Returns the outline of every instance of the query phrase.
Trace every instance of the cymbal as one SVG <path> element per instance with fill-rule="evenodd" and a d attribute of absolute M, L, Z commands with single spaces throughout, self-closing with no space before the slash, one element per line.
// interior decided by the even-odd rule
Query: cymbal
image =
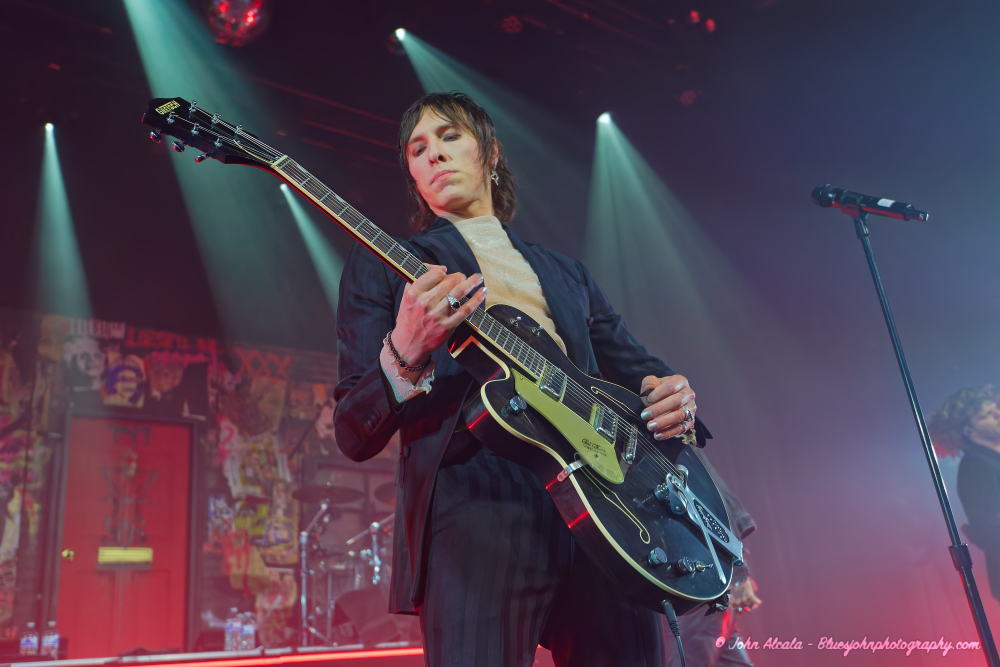
<path fill-rule="evenodd" d="M 320 503 L 326 499 L 333 505 L 353 502 L 363 497 L 363 492 L 353 488 L 327 484 L 325 485 L 310 485 L 301 487 L 292 493 L 292 497 L 304 503 Z"/>
<path fill-rule="evenodd" d="M 376 500 L 383 503 L 391 506 L 395 506 L 397 496 L 395 484 L 389 482 L 379 486 L 374 490 L 373 494 Z"/>

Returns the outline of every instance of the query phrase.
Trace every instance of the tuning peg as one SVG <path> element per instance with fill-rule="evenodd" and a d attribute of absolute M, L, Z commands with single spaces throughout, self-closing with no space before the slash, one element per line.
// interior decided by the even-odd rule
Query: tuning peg
<path fill-rule="evenodd" d="M 189 117 L 193 114 L 196 109 L 197 101 L 193 99 L 190 105 L 188 113 Z"/>
<path fill-rule="evenodd" d="M 159 131 L 155 130 L 150 132 L 149 138 L 155 143 L 161 143 L 161 135 Z"/>
<path fill-rule="evenodd" d="M 172 146 L 173 150 L 179 153 L 183 153 L 185 149 L 186 144 L 181 141 L 173 141 Z"/>
<path fill-rule="evenodd" d="M 218 150 L 212 150 L 212 151 L 204 153 L 200 155 L 195 158 L 196 163 L 200 163 L 208 158 L 213 157 L 218 153 Z"/>

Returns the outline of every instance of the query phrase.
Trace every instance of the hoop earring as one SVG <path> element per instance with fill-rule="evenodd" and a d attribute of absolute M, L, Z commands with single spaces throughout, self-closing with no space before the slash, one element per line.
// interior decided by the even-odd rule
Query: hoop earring
<path fill-rule="evenodd" d="M 492 169 L 492 171 L 490 177 L 496 185 L 499 185 L 499 177 L 496 171 L 496 166 L 494 165 Z"/>

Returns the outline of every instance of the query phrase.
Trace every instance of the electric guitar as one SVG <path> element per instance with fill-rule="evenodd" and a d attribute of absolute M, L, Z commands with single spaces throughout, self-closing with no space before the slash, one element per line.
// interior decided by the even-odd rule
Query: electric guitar
<path fill-rule="evenodd" d="M 448 341 L 449 352 L 481 385 L 478 394 L 463 407 L 462 415 L 471 432 L 489 449 L 532 470 L 547 488 L 567 525 L 586 553 L 621 589 L 645 606 L 660 612 L 668 601 L 680 615 L 709 603 L 724 609 L 734 566 L 742 563 L 742 543 L 732 532 L 728 513 L 715 483 L 692 448 L 694 433 L 660 442 L 653 440 L 639 416 L 644 406 L 639 396 L 617 385 L 592 378 L 577 369 L 539 324 L 514 307 L 500 304 L 474 311 Z M 181 153 L 187 145 L 203 151 L 195 161 L 213 158 L 224 163 L 260 167 L 286 182 L 410 283 L 428 271 L 424 262 L 385 233 L 290 157 L 270 147 L 243 129 L 180 98 L 151 99 L 142 121 L 154 128 L 149 137 L 158 143 L 164 135 L 175 137 L 174 149 Z"/>

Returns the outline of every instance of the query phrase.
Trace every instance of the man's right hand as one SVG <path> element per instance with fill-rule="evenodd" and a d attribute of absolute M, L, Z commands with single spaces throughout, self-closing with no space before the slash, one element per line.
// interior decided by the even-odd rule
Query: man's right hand
<path fill-rule="evenodd" d="M 428 265 L 430 271 L 405 287 L 392 336 L 393 344 L 408 366 L 419 366 L 427 362 L 432 351 L 442 345 L 459 324 L 471 314 L 485 299 L 487 290 L 485 286 L 457 310 L 452 308 L 447 297 L 449 295 L 460 301 L 484 281 L 480 273 L 467 278 L 461 273 L 446 274 L 445 266 Z M 401 368 L 402 374 L 419 377 L 419 373 L 407 373 Z"/>

